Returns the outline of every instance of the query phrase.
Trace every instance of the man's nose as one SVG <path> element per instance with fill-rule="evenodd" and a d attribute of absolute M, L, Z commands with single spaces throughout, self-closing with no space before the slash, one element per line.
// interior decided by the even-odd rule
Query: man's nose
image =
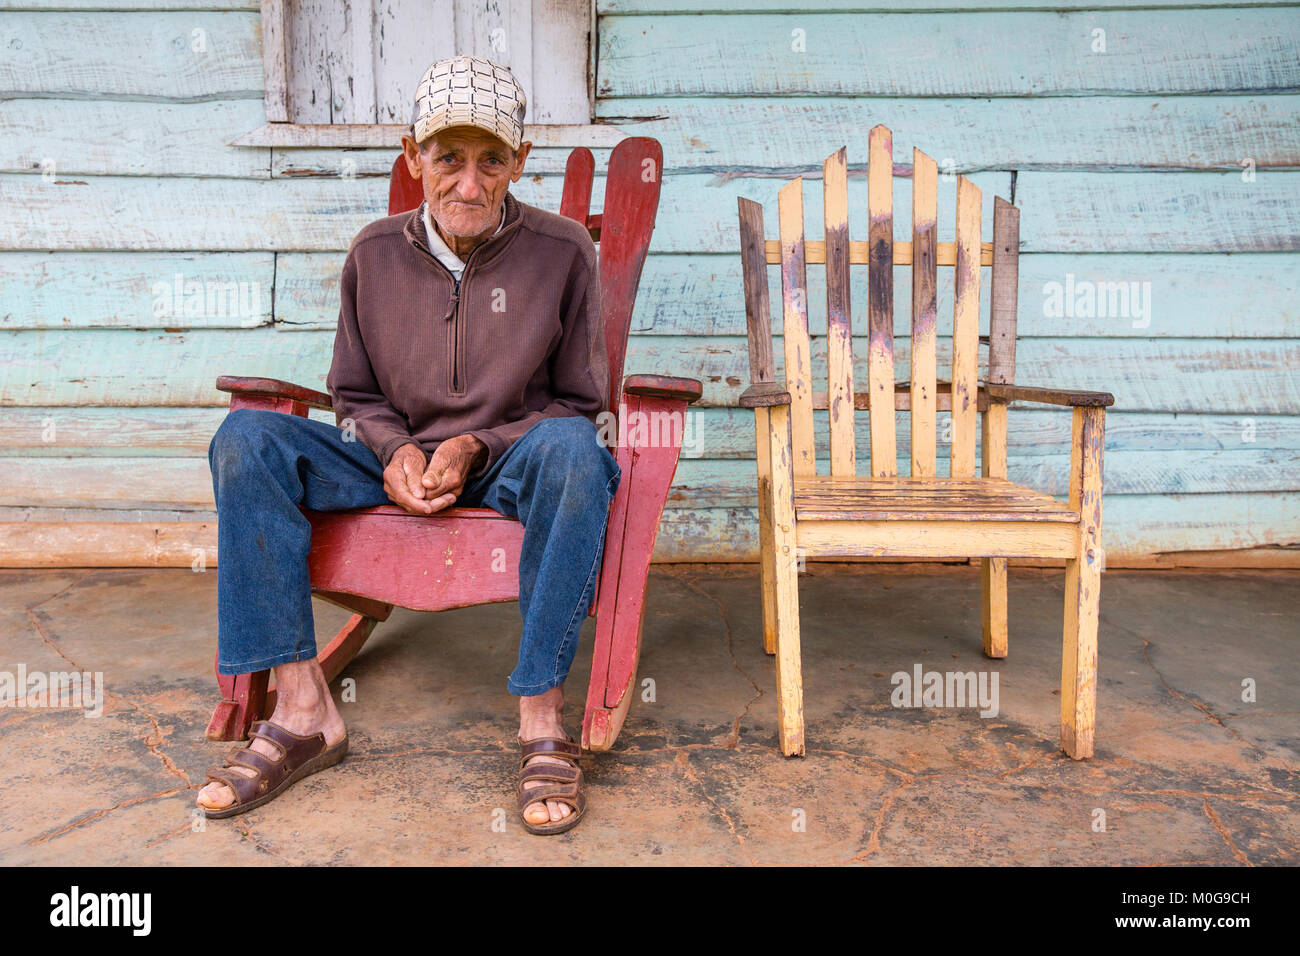
<path fill-rule="evenodd" d="M 478 171 L 473 164 L 467 164 L 457 183 L 457 192 L 462 200 L 468 202 L 474 202 L 481 197 L 483 190 Z"/>

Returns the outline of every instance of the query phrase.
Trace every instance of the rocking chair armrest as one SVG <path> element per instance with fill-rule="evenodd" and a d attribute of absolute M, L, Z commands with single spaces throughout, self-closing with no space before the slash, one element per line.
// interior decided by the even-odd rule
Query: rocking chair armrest
<path fill-rule="evenodd" d="M 690 403 L 697 401 L 702 395 L 702 382 L 693 379 L 647 374 L 626 376 L 623 385 L 623 393 L 645 397 L 655 397 L 680 400 Z"/>
<path fill-rule="evenodd" d="M 234 393 L 271 395 L 290 399 L 314 408 L 329 411 L 333 409 L 331 396 L 316 390 L 275 379 L 256 377 L 247 377 L 222 375 L 217 378 L 216 385 L 218 390 Z"/>
<path fill-rule="evenodd" d="M 1081 390 L 1072 390 L 1023 386 L 1011 384 L 985 383 L 981 385 L 991 400 L 1006 401 L 1025 401 L 1069 407 L 1110 407 L 1114 402 L 1114 397 L 1110 393 Z"/>
<path fill-rule="evenodd" d="M 789 392 L 783 384 L 773 382 L 753 384 L 740 395 L 738 402 L 740 407 L 749 408 L 769 407 L 789 404 L 791 400 Z"/>

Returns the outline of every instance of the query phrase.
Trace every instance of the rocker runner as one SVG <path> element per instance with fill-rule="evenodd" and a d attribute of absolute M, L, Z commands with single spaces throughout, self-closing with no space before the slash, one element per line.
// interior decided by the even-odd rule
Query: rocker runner
<path fill-rule="evenodd" d="M 506 689 L 519 697 L 521 766 L 517 797 L 525 825 L 533 833 L 558 833 L 575 825 L 585 810 L 584 778 L 577 761 L 580 748 L 564 730 L 562 690 L 596 583 L 609 507 L 621 476 L 615 460 L 598 441 L 595 420 L 606 405 L 608 366 L 600 314 L 600 284 L 594 245 L 583 225 L 516 201 L 507 189 L 522 173 L 531 144 L 522 141 L 525 93 L 508 70 L 482 58 L 460 56 L 431 65 L 418 87 L 412 126 L 401 142 L 411 175 L 421 180 L 425 200 L 417 210 L 372 222 L 351 243 L 341 277 L 341 310 L 327 385 L 340 426 L 265 410 L 239 409 L 226 416 L 209 449 L 218 515 L 218 670 L 224 675 L 274 669 L 278 695 L 272 718 L 253 724 L 249 746 L 233 750 L 197 797 L 208 817 L 229 817 L 271 800 L 298 779 L 339 762 L 347 751 L 347 734 L 317 660 L 307 566 L 311 527 L 298 506 L 325 512 L 394 503 L 413 513 L 428 515 L 452 505 L 489 507 L 525 525 L 518 584 L 523 630 L 517 663 Z"/>

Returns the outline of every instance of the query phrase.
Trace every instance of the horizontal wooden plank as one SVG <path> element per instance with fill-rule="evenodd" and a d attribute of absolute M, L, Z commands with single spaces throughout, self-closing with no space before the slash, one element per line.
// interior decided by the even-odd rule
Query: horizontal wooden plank
<path fill-rule="evenodd" d="M 0 458 L 0 506 L 80 508 L 198 510 L 210 511 L 214 509 L 211 472 L 206 458 L 97 458 L 89 469 L 85 460 L 74 458 Z"/>
<path fill-rule="evenodd" d="M 29 507 L 0 507 L 0 523 L 19 522 L 85 522 L 88 516 L 93 516 L 95 523 L 126 522 L 134 523 L 147 522 L 165 522 L 169 523 L 202 521 L 215 523 L 217 516 L 215 510 L 211 512 L 145 509 L 104 509 Z"/>
<path fill-rule="evenodd" d="M 210 439 L 227 413 L 227 407 L 185 408 L 75 407 L 8 407 L 0 418 L 0 457 L 32 458 L 45 456 L 106 457 L 205 457 Z M 312 416 L 333 422 L 333 416 L 315 412 Z"/>
<path fill-rule="evenodd" d="M 219 374 L 264 376 L 322 389 L 332 354 L 333 331 L 315 330 L 286 335 L 270 326 L 244 330 L 203 329 L 175 332 L 108 330 L 0 331 L 0 405 L 212 405 L 225 401 L 212 385 Z M 1300 362 L 1300 343 L 1282 340 L 1121 340 L 1027 339 L 1017 355 L 1017 384 L 1108 391 L 1116 396 L 1118 407 L 1131 411 L 1181 411 L 1268 414 L 1300 414 L 1300 378 L 1290 373 Z M 626 374 L 667 374 L 700 379 L 704 384 L 703 405 L 734 405 L 748 382 L 747 346 L 742 336 L 683 337 L 631 336 Z M 813 381 L 824 381 L 824 358 L 814 352 Z M 897 359 L 899 374 L 908 367 L 908 348 L 900 341 Z M 862 342 L 854 348 L 859 362 L 867 355 Z M 947 360 L 946 342 L 940 342 L 940 363 Z"/>
<path fill-rule="evenodd" d="M 1300 250 L 1300 172 L 1274 170 L 1258 173 L 1253 182 L 1242 182 L 1242 172 L 1029 172 L 1018 174 L 1015 195 L 1021 213 L 1022 252 L 1267 252 Z M 714 179 L 694 174 L 666 178 L 663 203 L 651 249 L 667 252 L 715 251 L 738 248 L 734 197 L 742 195 L 775 210 L 775 195 L 786 179 L 722 175 Z M 982 235 L 989 238 L 994 195 L 1009 196 L 1009 185 L 990 172 L 971 176 L 984 193 Z M 821 239 L 821 183 L 808 182 L 804 189 L 807 240 Z M 867 220 L 865 179 L 850 179 L 850 235 L 858 239 Z M 940 182 L 938 220 L 939 241 L 953 240 L 955 186 Z M 895 209 L 911 209 L 911 179 L 894 178 Z M 895 241 L 911 238 L 906 216 L 895 216 Z M 775 214 L 764 217 L 769 238 L 775 238 Z"/>
<path fill-rule="evenodd" d="M 247 328 L 272 322 L 272 291 L 275 284 L 275 254 L 268 252 L 232 253 L 146 253 L 126 255 L 102 252 L 54 254 L 50 253 L 0 252 L 0 329 L 147 328 Z M 335 316 L 337 320 L 337 275 L 335 280 Z"/>
<path fill-rule="evenodd" d="M 387 212 L 388 182 L 380 178 L 288 178 L 260 180 L 86 176 L 46 181 L 39 175 L 0 175 L 0 249 L 73 251 L 99 249 L 225 251 L 277 250 L 344 251 L 359 230 Z M 563 181 L 561 176 L 525 177 L 511 188 L 520 200 L 557 210 Z"/>
<path fill-rule="evenodd" d="M 87 104 L 84 99 L 43 99 L 11 99 L 0 114 L 0 172 L 40 172 L 55 180 L 82 175 L 197 176 L 268 178 L 270 166 L 270 149 L 234 149 L 226 145 L 232 137 L 264 119 L 264 106 L 260 100 L 240 99 L 186 103 L 130 101 L 104 101 L 95 104 L 94 148 L 87 148 L 90 134 L 86 126 Z"/>
<path fill-rule="evenodd" d="M 736 198 L 749 198 L 764 205 L 766 239 L 777 239 L 777 193 L 792 177 L 688 174 L 666 177 L 651 251 L 676 253 L 739 250 Z M 806 240 L 823 241 L 823 192 L 820 180 L 808 179 L 803 186 Z M 991 239 L 993 196 L 1011 196 L 1010 173 L 982 172 L 970 177 L 986 196 L 982 231 Z M 857 175 L 848 179 L 850 238 L 863 239 L 868 218 L 866 177 Z M 955 240 L 955 183 L 940 182 L 938 202 L 938 237 L 943 243 Z M 911 179 L 906 177 L 895 177 L 893 193 L 895 209 L 911 209 Z M 911 241 L 910 222 L 906 216 L 897 216 L 894 225 L 895 241 Z M 858 155 L 865 158 L 864 149 Z"/>
<path fill-rule="evenodd" d="M 317 253 L 282 253 L 277 255 L 276 290 L 276 320 L 279 327 L 288 330 L 331 330 L 337 328 L 340 306 L 340 277 L 346 254 L 339 252 Z"/>
<path fill-rule="evenodd" d="M 60 11 L 75 10 L 98 11 L 224 10 L 260 11 L 260 0 L 5 0 L 0 5 L 0 10 Z"/>
<path fill-rule="evenodd" d="M 1300 451 L 1300 417 L 1283 415 L 1179 414 L 1111 410 L 1106 415 L 1106 447 L 1109 452 L 1196 452 L 1230 451 L 1257 454 Z M 684 433 L 683 458 L 727 458 L 754 459 L 754 412 L 740 408 L 707 407 L 691 409 Z M 1040 406 L 1022 406 L 1009 410 L 1007 444 L 1011 457 L 1068 456 L 1071 446 L 1071 416 L 1067 410 Z M 827 413 L 814 412 L 815 451 L 819 459 L 829 458 Z M 869 452 L 869 436 L 864 415 L 856 421 L 856 458 L 866 460 Z M 910 417 L 901 414 L 896 417 L 898 447 L 902 450 L 910 441 Z M 35 435 L 35 425 L 27 425 L 24 434 Z"/>
<path fill-rule="evenodd" d="M 1239 168 L 1247 156 L 1260 168 L 1300 165 L 1300 144 L 1293 132 L 1300 96 L 1125 97 L 1016 99 L 739 98 L 601 101 L 597 107 L 661 119 L 622 121 L 611 135 L 648 135 L 663 142 L 667 172 L 741 170 L 787 174 L 820 173 L 820 160 L 844 144 L 854 149 L 874 122 L 883 121 L 893 129 L 898 158 L 908 162 L 912 144 L 941 159 L 945 171 L 964 172 L 989 169 L 1126 168 Z M 85 105 L 82 99 L 20 99 L 10 101 L 0 119 L 0 172 L 30 171 L 52 162 L 56 171 L 88 175 L 267 176 L 269 149 L 226 145 L 263 122 L 263 104 L 249 99 L 193 103 L 107 101 L 99 105 L 97 149 L 77 148 Z M 277 172 L 292 175 L 336 175 L 350 157 L 358 175 L 384 175 L 399 147 L 396 135 L 375 144 L 365 142 L 275 151 Z M 527 172 L 552 172 L 552 149 L 566 156 L 571 144 L 534 145 Z M 608 146 L 595 148 L 598 170 L 605 167 Z M 1020 130 L 1016 137 L 990 137 L 989 129 Z"/>
<path fill-rule="evenodd" d="M 1300 254 L 1023 254 L 1019 260 L 1019 337 L 1185 337 L 1300 338 Z M 646 261 L 633 318 L 633 331 L 646 334 L 682 335 L 703 334 L 742 335 L 746 327 L 738 252 L 684 256 L 650 255 Z M 807 269 L 810 330 L 814 336 L 826 334 L 824 268 Z M 910 335 L 910 270 L 902 266 L 895 270 L 895 335 Z M 940 270 L 938 278 L 939 329 L 951 328 L 953 293 L 951 270 Z M 849 285 L 855 328 L 865 332 L 866 300 L 865 270 L 860 270 Z M 337 315 L 337 300 L 317 306 L 318 321 L 333 327 Z M 981 334 L 988 335 L 988 281 L 981 282 Z M 779 269 L 769 271 L 770 294 L 779 301 Z M 283 256 L 282 271 L 297 256 Z M 781 331 L 778 317 L 773 331 Z"/>
<path fill-rule="evenodd" d="M 1256 454 L 1300 452 L 1300 419 L 1294 416 L 1260 415 L 1169 414 L 1110 410 L 1107 415 L 1106 441 L 1108 452 L 1197 452 L 1229 451 Z M 683 458 L 754 458 L 753 413 L 745 408 L 693 408 L 687 420 L 683 446 Z M 1071 417 L 1067 410 L 1027 405 L 1009 410 L 1007 444 L 1011 457 L 1068 456 L 1071 445 Z M 821 459 L 829 457 L 826 413 L 813 413 L 816 455 Z M 865 421 L 856 421 L 856 457 L 865 461 L 869 451 L 869 437 Z M 903 449 L 910 440 L 910 421 L 907 415 L 896 416 L 898 445 Z"/>
<path fill-rule="evenodd" d="M 0 567 L 38 568 L 65 567 L 215 567 L 217 554 L 217 530 L 215 522 L 200 521 L 132 522 L 102 522 L 84 520 L 80 521 L 0 521 Z"/>
<path fill-rule="evenodd" d="M 38 175 L 0 175 L 0 249 L 88 250 L 92 249 L 230 251 L 321 251 L 344 250 L 358 230 L 387 211 L 387 182 L 376 178 L 287 178 L 263 181 L 220 179 L 146 179 L 138 177 L 84 177 L 48 182 Z M 720 182 L 710 175 L 677 176 L 665 183 L 651 249 L 668 252 L 714 251 L 739 247 L 735 212 L 737 195 L 774 203 L 781 180 L 762 178 Z M 559 209 L 562 175 L 527 175 L 510 188 L 519 200 L 552 210 Z M 981 173 L 972 177 L 988 196 L 1010 194 L 1010 173 Z M 956 199 L 949 188 L 940 196 L 940 237 L 950 240 Z M 866 182 L 850 187 L 851 213 L 865 223 Z M 809 223 L 820 223 L 821 189 L 806 189 Z M 896 203 L 910 203 L 910 180 L 899 178 L 895 184 Z M 593 183 L 593 211 L 603 205 L 604 178 Z M 222 211 L 221 215 L 192 216 L 188 211 L 197 208 Z M 985 231 L 991 231 L 992 198 L 986 204 Z"/>
<path fill-rule="evenodd" d="M 269 321 L 273 267 L 276 321 L 289 329 L 335 329 L 339 308 L 338 283 L 344 252 L 315 253 L 111 253 L 0 253 L 0 328 L 189 327 L 244 327 L 253 317 L 234 309 L 207 308 L 207 291 L 228 283 L 260 283 L 265 308 L 257 322 Z M 1026 254 L 1020 258 L 1020 338 L 1041 337 L 1300 338 L 1300 255 L 1288 254 Z M 745 327 L 738 254 L 654 255 L 647 258 L 632 324 L 633 332 L 649 335 L 742 335 Z M 156 284 L 173 284 L 178 273 L 184 282 L 203 282 L 203 309 L 192 296 L 189 316 L 172 301 L 168 314 L 155 315 Z M 814 335 L 825 335 L 824 269 L 808 269 L 810 329 Z M 938 290 L 940 329 L 948 328 L 952 312 L 952 272 L 940 270 Z M 895 335 L 910 334 L 910 299 L 902 293 L 895 302 Z M 866 314 L 866 283 L 850 282 L 853 314 L 860 321 Z M 982 282 L 981 334 L 988 334 L 988 282 Z M 900 266 L 895 275 L 895 289 L 910 288 L 910 275 Z M 774 299 L 779 292 L 779 270 L 771 269 L 769 279 Z"/>
<path fill-rule="evenodd" d="M 776 97 L 640 98 L 597 100 L 597 114 L 615 120 L 628 135 L 654 136 L 663 144 L 667 172 L 690 170 L 747 170 L 819 175 L 822 158 L 847 145 L 851 159 L 863 152 L 867 129 L 880 122 L 893 132 L 896 166 L 909 169 L 913 146 L 936 158 L 945 173 L 963 173 L 993 169 L 1127 168 L 1238 169 L 1248 156 L 1258 168 L 1300 166 L 1300 139 L 1294 132 L 1300 97 L 1284 94 L 1222 96 L 1092 96 L 997 98 Z M 1014 135 L 994 135 L 997 130 L 1014 131 Z"/>
<path fill-rule="evenodd" d="M 227 412 L 226 407 L 8 407 L 0 418 L 0 457 L 49 457 L 206 456 L 209 441 Z M 1108 452 L 1195 453 L 1224 451 L 1278 458 L 1277 453 L 1300 453 L 1300 416 L 1143 413 L 1111 410 L 1107 413 L 1106 442 Z M 682 459 L 754 459 L 754 413 L 741 408 L 693 407 L 688 412 L 683 437 Z M 1026 406 L 1009 410 L 1007 443 L 1010 457 L 1068 456 L 1071 440 L 1071 415 L 1060 409 Z M 814 414 L 817 457 L 828 457 L 826 414 Z M 860 421 L 856 436 L 858 459 L 865 460 L 869 451 L 866 424 Z M 910 438 L 909 417 L 901 414 L 897 419 L 899 448 L 906 448 Z M 334 423 L 333 413 L 312 410 L 311 418 Z"/>
<path fill-rule="evenodd" d="M 288 178 L 271 181 L 216 179 L 146 179 L 139 177 L 84 177 L 46 182 L 38 175 L 4 175 L 0 177 L 0 249 L 138 249 L 322 251 L 345 249 L 359 228 L 386 212 L 387 184 L 380 178 Z M 1254 183 L 1243 183 L 1239 173 L 1193 172 L 1127 173 L 1025 172 L 1017 178 L 1016 199 L 1022 211 L 1022 252 L 1231 252 L 1300 250 L 1300 171 L 1259 172 Z M 655 252 L 682 253 L 739 249 L 735 199 L 743 195 L 773 209 L 782 178 L 692 174 L 666 177 L 652 248 Z M 562 179 L 559 175 L 525 176 L 511 188 L 522 201 L 550 209 L 558 208 Z M 991 235 L 992 196 L 1010 194 L 1010 173 L 976 173 L 972 178 L 984 193 L 984 235 Z M 804 189 L 808 240 L 821 239 L 821 188 L 809 182 Z M 955 218 L 953 188 L 939 190 L 939 233 L 941 241 L 951 241 Z M 866 181 L 850 179 L 850 229 L 866 222 Z M 895 208 L 910 209 L 910 178 L 895 178 Z M 593 209 L 603 204 L 604 179 L 596 180 Z M 908 237 L 906 217 L 896 218 L 896 239 Z M 221 210 L 222 215 L 191 216 L 193 209 Z M 775 215 L 768 215 L 769 238 L 775 238 Z"/>
<path fill-rule="evenodd" d="M 324 177 L 343 178 L 354 176 L 388 178 L 400 147 L 353 149 L 326 148 L 274 149 L 271 168 L 274 177 Z M 543 174 L 563 176 L 571 147 L 538 148 L 534 147 L 526 158 L 525 175 Z M 607 169 L 610 149 L 593 149 L 593 156 L 597 169 Z"/>
<path fill-rule="evenodd" d="M 1103 533 L 1108 568 L 1118 566 L 1112 558 L 1127 555 L 1148 557 L 1163 553 L 1300 547 L 1300 492 L 1283 493 L 1187 495 L 1131 495 L 1108 496 L 1105 503 Z M 758 536 L 756 509 L 671 509 L 664 512 L 654 555 L 657 561 L 695 560 L 756 561 Z"/>
<path fill-rule="evenodd" d="M 1034 251 L 1151 252 L 1293 251 L 1300 248 L 1300 172 L 1260 171 L 1252 178 L 1243 170 L 1235 172 L 1101 173 L 1073 173 L 1025 172 L 1017 177 L 1016 204 L 1022 209 L 1021 234 L 1026 248 Z"/>
<path fill-rule="evenodd" d="M 235 138 L 231 145 L 284 148 L 359 148 L 400 147 L 400 137 L 409 127 L 404 124 L 301 124 L 276 122 L 263 125 Z M 615 124 L 525 124 L 524 139 L 539 148 L 571 148 L 580 146 L 594 149 L 613 147 L 627 135 Z M 419 78 L 413 75 L 411 83 Z"/>
<path fill-rule="evenodd" d="M 596 9 L 600 16 L 710 13 L 744 15 L 755 13 L 804 13 L 812 11 L 847 13 L 892 12 L 909 14 L 919 10 L 914 0 L 819 0 L 815 4 L 804 0 L 749 0 L 742 6 L 723 0 L 597 0 Z M 1205 0 L 998 0 L 995 8 L 1010 10 L 1056 10 L 1126 8 L 1177 8 L 1206 6 Z M 991 5 L 975 0 L 927 0 L 919 9 L 923 12 L 936 10 L 987 11 Z M 1295 0 L 1216 0 L 1215 7 L 1248 7 L 1292 4 Z M 24 0 L 28 2 L 58 3 L 60 0 Z M 150 0 L 113 0 L 113 2 L 146 2 Z"/>
<path fill-rule="evenodd" d="M 6 56 L 0 60 L 0 96 L 7 98 L 25 96 L 83 97 L 92 99 L 146 97 L 172 101 L 249 98 L 262 101 L 263 86 L 260 15 L 252 11 L 224 12 L 188 10 L 133 12 L 0 12 L 0 35 L 5 37 Z"/>
<path fill-rule="evenodd" d="M 806 11 L 795 14 L 618 16 L 600 23 L 597 92 L 600 97 L 735 94 L 865 94 L 907 96 L 987 96 L 1076 95 L 1080 93 L 1216 93 L 1300 89 L 1300 42 L 1292 9 L 1125 10 L 1066 12 L 1001 11 L 982 13 L 839 14 Z M 1096 29 L 1104 30 L 1105 51 L 1097 48 Z M 864 51 L 870 51 L 870 69 L 863 69 Z"/>

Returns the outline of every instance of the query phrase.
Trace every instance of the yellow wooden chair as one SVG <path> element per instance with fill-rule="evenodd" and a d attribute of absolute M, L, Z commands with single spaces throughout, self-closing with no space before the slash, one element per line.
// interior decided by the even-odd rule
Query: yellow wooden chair
<path fill-rule="evenodd" d="M 799 557 L 883 556 L 982 559 L 983 646 L 989 658 L 1007 655 L 1007 558 L 1065 559 L 1066 575 L 1061 698 L 1061 747 L 1076 760 L 1093 754 L 1099 586 L 1103 560 L 1100 532 L 1105 408 L 1114 402 L 1111 394 L 1013 385 L 1020 211 L 1000 197 L 995 199 L 992 243 L 981 243 L 981 190 L 963 175 L 957 178 L 955 243 L 936 242 L 937 172 L 935 161 L 917 149 L 912 156 L 912 243 L 894 242 L 892 134 L 879 125 L 868 134 L 868 242 L 849 241 L 846 150 L 840 149 L 823 163 L 825 242 L 804 241 L 803 179 L 792 180 L 778 193 L 779 242 L 765 242 L 761 205 L 742 197 L 739 210 L 751 380 L 739 403 L 756 413 L 764 649 L 776 654 L 780 747 L 786 755 L 804 754 L 804 733 L 797 573 Z M 1007 404 L 1015 399 L 1074 408 L 1068 503 L 1006 480 Z M 827 295 L 826 392 L 813 391 L 806 267 L 824 263 Z M 910 381 L 895 383 L 893 269 L 897 265 L 912 265 Z M 850 305 L 850 265 L 867 265 L 867 388 L 855 391 Z M 951 383 L 937 381 L 937 266 L 955 267 Z M 785 384 L 776 381 L 766 266 L 781 266 Z M 978 380 L 980 282 L 982 265 L 991 265 L 989 356 L 985 381 Z M 816 474 L 813 409 L 829 409 L 829 475 Z M 858 475 L 855 459 L 854 409 L 869 415 L 870 473 Z M 895 411 L 911 412 L 910 475 L 898 475 Z M 937 475 L 937 412 L 951 413 L 950 475 Z M 975 475 L 977 413 L 982 415 L 982 470 Z"/>

